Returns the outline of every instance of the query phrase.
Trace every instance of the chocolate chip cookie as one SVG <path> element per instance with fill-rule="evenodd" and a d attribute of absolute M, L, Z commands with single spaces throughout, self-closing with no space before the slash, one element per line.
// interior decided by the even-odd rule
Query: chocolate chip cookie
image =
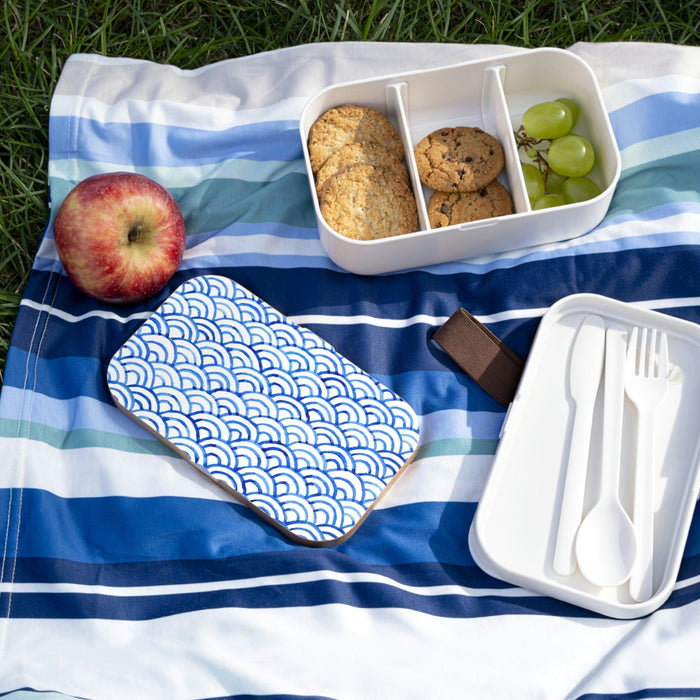
<path fill-rule="evenodd" d="M 504 153 L 500 142 L 493 136 L 476 127 L 459 126 L 438 129 L 422 139 L 415 147 L 414 152 L 418 173 L 422 183 L 436 190 L 444 192 L 471 192 L 476 191 L 493 181 L 504 167 Z"/>
<path fill-rule="evenodd" d="M 495 180 L 475 191 L 463 193 L 457 192 L 451 193 L 436 191 L 431 195 L 428 205 L 428 216 L 431 228 L 437 228 L 499 216 L 507 215 L 513 212 L 513 204 L 510 194 L 499 181 Z"/>

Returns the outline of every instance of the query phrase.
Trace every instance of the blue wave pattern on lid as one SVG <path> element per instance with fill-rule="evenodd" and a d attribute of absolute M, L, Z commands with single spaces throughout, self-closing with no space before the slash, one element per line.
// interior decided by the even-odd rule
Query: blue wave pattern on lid
<path fill-rule="evenodd" d="M 409 404 L 345 358 L 320 337 L 294 323 L 233 280 L 215 275 L 202 275 L 181 285 L 115 354 L 108 367 L 107 382 L 115 402 L 151 428 L 212 477 L 224 483 L 300 539 L 321 543 L 342 537 L 353 528 L 415 451 L 419 438 L 419 420 Z"/>

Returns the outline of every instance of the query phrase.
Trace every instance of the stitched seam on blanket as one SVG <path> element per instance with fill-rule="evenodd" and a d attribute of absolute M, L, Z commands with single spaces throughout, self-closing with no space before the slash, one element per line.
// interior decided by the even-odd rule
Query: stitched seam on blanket
<path fill-rule="evenodd" d="M 36 365 L 38 364 L 41 349 L 51 317 L 47 313 L 36 349 L 32 385 L 26 419 L 25 439 L 22 443 L 20 450 L 20 458 L 17 465 L 17 470 L 23 470 L 24 464 L 24 458 L 31 430 L 31 420 L 34 398 L 36 393 L 37 377 Z M 19 489 L 19 501 L 17 511 L 17 521 L 15 537 L 13 564 L 9 582 L 10 586 L 8 597 L 7 612 L 7 618 L 10 619 L 13 590 L 12 585 L 14 581 L 16 571 L 22 515 L 22 508 L 24 489 L 22 482 Z M 54 290 L 51 301 L 51 306 L 55 301 L 61 279 L 60 276 L 53 285 L 57 273 L 52 273 L 46 287 L 44 299 L 52 286 Z M 40 317 L 38 317 L 32 340 L 35 336 Z"/>
<path fill-rule="evenodd" d="M 31 431 L 31 419 L 37 379 L 37 367 L 42 346 L 48 325 L 51 319 L 51 314 L 46 313 L 38 315 L 33 329 L 27 358 L 20 410 L 20 414 L 25 420 L 18 423 L 17 438 L 22 438 L 22 425 L 26 426 L 24 430 L 24 440 L 20 440 L 20 446 L 14 468 L 19 477 L 24 466 L 24 461 Z M 16 572 L 21 525 L 22 505 L 24 489 L 20 478 L 18 489 L 11 488 L 8 495 L 7 522 L 0 571 L 0 582 L 4 580 L 11 529 L 13 494 L 16 489 L 19 493 L 16 530 L 14 540 L 14 552 L 12 569 L 9 579 L 9 584 L 6 620 L 10 619 L 12 603 L 14 577 Z M 70 132 L 65 136 L 70 150 L 78 156 L 79 133 L 80 120 L 75 118 L 80 112 L 89 77 L 93 69 L 93 64 L 87 64 L 87 71 L 84 64 L 77 77 L 76 85 L 80 86 L 80 91 L 76 90 L 78 101 L 75 115 L 66 121 L 68 131 L 74 131 L 75 137 L 71 146 Z M 42 297 L 42 305 L 46 302 L 53 287 L 50 306 L 52 307 L 56 299 L 62 275 L 56 272 L 51 272 Z M 28 405 L 25 414 L 25 403 L 27 399 L 27 386 L 30 375 L 31 352 L 41 323 L 42 315 L 44 320 L 34 354 L 33 380 Z M 4 648 L 7 635 L 7 626 L 5 626 L 0 641 L 0 648 Z M 71 172 L 71 181 L 74 176 Z"/>
<path fill-rule="evenodd" d="M 34 326 L 30 343 L 30 348 L 34 348 L 37 335 L 40 331 L 35 353 L 28 353 L 20 411 L 20 415 L 27 419 L 19 422 L 16 436 L 19 440 L 19 448 L 16 462 L 13 466 L 18 477 L 23 468 L 27 445 L 31 430 L 31 418 L 37 380 L 37 367 L 41 347 L 52 315 L 44 313 L 38 315 Z M 18 490 L 17 522 L 15 530 L 13 563 L 9 579 L 8 599 L 6 611 L 6 620 L 10 618 L 11 613 L 14 577 L 15 577 L 21 526 L 21 518 L 24 489 L 19 478 L 20 488 L 11 488 L 9 492 L 7 514 L 7 522 L 0 574 L 0 582 L 5 580 L 5 569 L 10 541 L 12 510 L 14 492 Z M 46 302 L 53 287 L 52 304 L 55 300 L 61 278 L 57 279 L 53 272 L 45 288 L 42 302 Z M 34 355 L 34 369 L 30 371 L 30 366 L 32 354 Z M 0 649 L 4 645 L 6 630 L 0 643 Z M 30 390 L 27 383 L 32 376 L 32 384 Z M 43 328 L 40 320 L 43 316 Z M 29 398 L 26 411 L 25 404 Z"/>
<path fill-rule="evenodd" d="M 30 374 L 31 352 L 37 332 L 39 326 L 39 322 L 43 314 L 38 314 L 36 319 L 31 338 L 25 368 L 20 409 L 20 416 L 24 418 L 24 413 L 25 401 L 27 397 L 27 386 Z M 5 567 L 10 538 L 12 506 L 15 488 L 9 488 L 7 512 L 7 521 L 4 542 L 2 560 L 2 565 L 0 568 L 0 582 L 4 581 Z M 19 457 L 13 466 L 16 471 L 20 469 L 24 453 L 24 445 L 20 443 Z M 25 421 L 19 421 L 17 428 L 16 438 L 21 438 L 22 426 Z M 45 289 L 42 302 L 46 301 L 47 293 L 50 287 L 51 277 Z M 10 589 L 7 610 L 7 618 L 9 618 L 10 612 L 11 591 Z M 38 360 L 38 356 L 35 355 L 34 365 L 35 371 Z M 28 425 L 24 435 L 27 437 L 29 432 Z"/>

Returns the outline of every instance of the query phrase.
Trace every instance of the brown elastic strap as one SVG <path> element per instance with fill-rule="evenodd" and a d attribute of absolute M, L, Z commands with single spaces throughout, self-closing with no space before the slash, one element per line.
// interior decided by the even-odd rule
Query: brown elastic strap
<path fill-rule="evenodd" d="M 524 361 L 464 308 L 460 308 L 434 333 L 433 338 L 458 365 L 488 393 L 503 406 L 507 407 L 514 397 L 524 366 Z"/>

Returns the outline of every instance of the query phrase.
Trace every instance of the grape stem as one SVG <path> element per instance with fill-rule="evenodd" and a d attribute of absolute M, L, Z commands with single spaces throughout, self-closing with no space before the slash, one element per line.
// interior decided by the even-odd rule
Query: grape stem
<path fill-rule="evenodd" d="M 522 150 L 527 159 L 535 164 L 543 175 L 551 170 L 548 162 L 542 151 L 547 151 L 551 140 L 533 138 L 526 133 L 522 124 L 518 130 L 514 132 L 515 140 L 519 151 Z M 521 162 L 526 162 L 522 157 Z"/>

